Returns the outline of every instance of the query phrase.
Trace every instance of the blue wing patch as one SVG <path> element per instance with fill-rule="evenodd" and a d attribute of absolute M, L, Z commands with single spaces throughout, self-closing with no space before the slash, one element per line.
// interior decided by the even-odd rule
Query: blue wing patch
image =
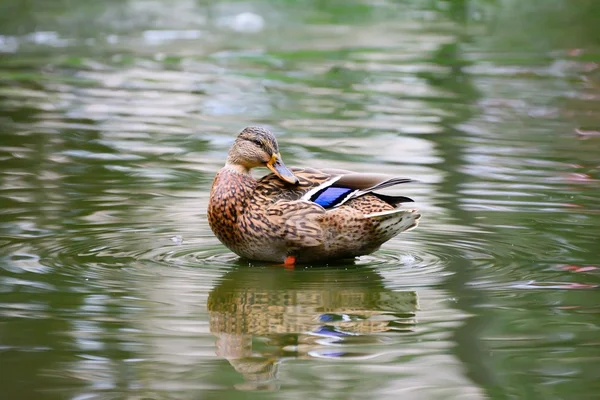
<path fill-rule="evenodd" d="M 317 192 L 310 200 L 314 202 L 325 208 L 333 207 L 344 199 L 353 189 L 346 188 L 342 187 L 332 187 L 330 186 L 321 191 Z"/>

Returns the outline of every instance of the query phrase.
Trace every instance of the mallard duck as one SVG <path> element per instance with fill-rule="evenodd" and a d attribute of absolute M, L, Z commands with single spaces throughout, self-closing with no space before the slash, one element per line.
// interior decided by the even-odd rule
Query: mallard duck
<path fill-rule="evenodd" d="M 407 197 L 378 194 L 377 190 L 414 181 L 410 179 L 377 174 L 359 173 L 342 170 L 286 167 L 279 152 L 278 144 L 274 136 L 269 130 L 259 127 L 246 127 L 238 136 L 229 150 L 225 166 L 217 173 L 212 186 L 208 206 L 208 220 L 212 230 L 219 240 L 233 252 L 245 259 L 290 264 L 356 257 L 374 252 L 385 242 L 402 232 L 416 227 L 420 216 L 416 210 L 405 210 L 397 208 L 401 203 L 414 201 Z M 273 172 L 257 180 L 251 174 L 251 168 L 265 167 Z"/>

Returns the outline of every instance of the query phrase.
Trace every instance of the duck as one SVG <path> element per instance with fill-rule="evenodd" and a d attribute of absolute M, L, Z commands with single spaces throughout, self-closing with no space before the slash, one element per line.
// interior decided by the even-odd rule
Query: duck
<path fill-rule="evenodd" d="M 305 167 L 288 168 L 283 162 L 275 136 L 269 129 L 250 125 L 240 132 L 228 152 L 224 167 L 218 171 L 213 181 L 209 197 L 207 215 L 210 228 L 222 244 L 243 259 L 253 261 L 272 262 L 292 267 L 297 264 L 354 258 L 372 253 L 379 249 L 381 245 L 400 233 L 413 229 L 417 226 L 421 216 L 416 209 L 402 209 L 401 204 L 414 201 L 408 197 L 386 195 L 378 192 L 383 189 L 414 182 L 413 179 L 374 173 L 361 173 L 338 169 L 321 169 Z M 256 180 L 250 171 L 258 167 L 266 167 L 272 172 Z"/>

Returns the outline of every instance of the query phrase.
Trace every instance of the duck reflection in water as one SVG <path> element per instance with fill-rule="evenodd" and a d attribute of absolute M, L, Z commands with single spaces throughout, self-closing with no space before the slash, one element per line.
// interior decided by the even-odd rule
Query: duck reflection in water
<path fill-rule="evenodd" d="M 413 330 L 416 322 L 415 315 L 418 308 L 417 294 L 413 291 L 395 291 L 385 288 L 383 277 L 372 269 L 358 268 L 300 270 L 293 273 L 277 268 L 239 266 L 224 276 L 221 282 L 211 292 L 208 299 L 208 308 L 210 315 L 210 330 L 216 336 L 217 355 L 226 359 L 245 378 L 245 383 L 235 387 L 247 390 L 274 390 L 278 388 L 276 377 L 279 365 L 285 359 L 343 358 L 356 359 L 377 357 L 382 351 L 374 352 L 370 345 L 387 342 L 390 336 Z M 360 351 L 361 346 L 365 346 L 365 351 Z"/>

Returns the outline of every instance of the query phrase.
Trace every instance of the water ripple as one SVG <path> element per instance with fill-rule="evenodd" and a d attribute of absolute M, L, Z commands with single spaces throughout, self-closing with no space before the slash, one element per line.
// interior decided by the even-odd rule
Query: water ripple
<path fill-rule="evenodd" d="M 15 367 L 4 371 L 8 382 L 31 382 L 21 388 L 54 388 L 68 398 L 158 396 L 157 390 L 179 398 L 199 389 L 234 398 L 228 387 L 275 390 L 280 383 L 287 397 L 388 397 L 412 391 L 413 397 L 480 398 L 523 393 L 522 386 L 560 394 L 563 386 L 578 389 L 594 381 L 591 349 L 597 342 L 598 287 L 599 145 L 595 132 L 598 124 L 597 54 L 580 49 L 538 53 L 510 37 L 485 44 L 455 18 L 516 15 L 491 6 L 482 9 L 473 3 L 466 14 L 444 1 L 428 10 L 387 1 L 290 4 L 136 1 L 116 5 L 105 1 L 90 14 L 74 3 L 57 15 L 50 9 L 19 21 L 14 32 L 0 35 L 0 162 L 0 278 L 3 360 Z M 240 260 L 217 241 L 206 224 L 206 202 L 212 178 L 223 163 L 236 131 L 249 124 L 265 125 L 277 133 L 285 164 L 348 169 L 414 177 L 422 182 L 397 190 L 417 200 L 423 219 L 418 229 L 396 237 L 373 254 L 353 260 L 298 266 L 292 271 L 270 264 Z M 561 47 L 586 30 L 580 14 L 575 33 L 561 36 Z M 549 47 L 555 32 L 570 32 L 566 25 L 547 33 L 532 21 Z M 511 43 L 511 52 L 498 51 L 503 43 Z M 8 393 L 17 399 L 37 397 Z M 479 32 L 475 18 L 468 23 Z"/>

